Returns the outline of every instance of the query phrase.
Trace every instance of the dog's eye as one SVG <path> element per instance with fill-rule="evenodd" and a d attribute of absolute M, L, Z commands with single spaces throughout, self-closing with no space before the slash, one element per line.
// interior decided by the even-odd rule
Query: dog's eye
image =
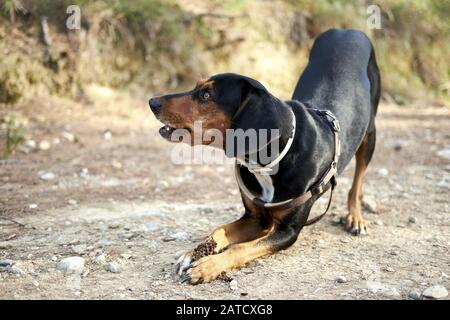
<path fill-rule="evenodd" d="M 201 94 L 201 98 L 205 100 L 208 100 L 210 97 L 210 93 L 209 93 L 205 91 L 206 92 L 202 92 Z"/>

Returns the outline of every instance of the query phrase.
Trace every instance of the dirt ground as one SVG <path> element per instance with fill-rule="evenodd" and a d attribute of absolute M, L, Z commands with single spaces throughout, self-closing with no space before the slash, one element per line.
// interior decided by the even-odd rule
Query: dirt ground
<path fill-rule="evenodd" d="M 26 134 L 38 144 L 44 140 L 50 143 L 49 150 L 41 150 L 24 143 L 14 155 L 0 161 L 0 214 L 24 223 L 26 228 L 7 220 L 0 220 L 0 259 L 10 259 L 13 267 L 0 267 L 0 299 L 263 299 L 409 299 L 413 292 L 421 293 L 428 287 L 438 284 L 450 289 L 449 249 L 450 239 L 450 162 L 441 151 L 450 149 L 450 109 L 419 106 L 400 107 L 384 104 L 379 107 L 377 148 L 365 180 L 364 191 L 373 212 L 365 210 L 364 215 L 369 224 L 368 235 L 355 237 L 348 234 L 336 221 L 346 214 L 346 195 L 350 186 L 353 169 L 353 162 L 340 178 L 330 214 L 318 223 L 302 231 L 297 242 L 288 250 L 253 262 L 243 269 L 229 273 L 237 282 L 237 289 L 222 281 L 194 286 L 179 283 L 173 272 L 176 257 L 194 246 L 217 225 L 237 219 L 243 211 L 231 166 L 175 165 L 170 162 L 171 145 L 158 136 L 159 125 L 143 100 L 126 96 L 101 88 L 94 88 L 79 103 L 52 97 L 41 97 L 16 105 L 15 112 L 29 118 Z M 70 256 L 81 256 L 86 260 L 83 274 L 66 274 L 56 268 L 57 261 Z M 117 273 L 107 271 L 104 265 L 114 261 L 119 269 Z M 315 207 L 313 214 L 319 214 L 327 202 L 324 198 Z"/>

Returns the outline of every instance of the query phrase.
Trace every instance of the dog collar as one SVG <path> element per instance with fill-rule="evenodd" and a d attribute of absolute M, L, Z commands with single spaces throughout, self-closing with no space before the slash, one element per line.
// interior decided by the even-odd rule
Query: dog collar
<path fill-rule="evenodd" d="M 312 109 L 316 112 L 323 118 L 325 119 L 332 130 L 334 138 L 334 157 L 328 169 L 319 181 L 312 186 L 309 190 L 295 198 L 293 198 L 279 202 L 267 202 L 252 194 L 252 193 L 245 185 L 240 174 L 240 164 L 236 161 L 235 168 L 235 176 L 243 196 L 249 200 L 258 207 L 264 210 L 284 210 L 297 207 L 305 203 L 313 197 L 318 195 L 322 195 L 327 189 L 328 184 L 331 183 L 331 193 L 327 208 L 324 213 L 306 222 L 305 225 L 309 225 L 314 223 L 321 219 L 327 212 L 330 206 L 332 198 L 332 191 L 336 185 L 337 165 L 340 154 L 340 144 L 339 135 L 340 127 L 337 119 L 329 110 L 324 110 Z M 294 135 L 292 135 L 293 140 Z"/>
<path fill-rule="evenodd" d="M 245 166 L 246 166 L 249 171 L 254 174 L 258 174 L 267 175 L 271 173 L 273 169 L 286 155 L 290 149 L 294 140 L 296 128 L 296 118 L 294 113 L 291 108 L 288 108 L 291 114 L 292 122 L 292 130 L 287 142 L 285 146 L 278 156 L 271 162 L 265 166 L 261 166 L 257 163 L 248 163 L 241 159 L 236 158 L 236 162 Z"/>

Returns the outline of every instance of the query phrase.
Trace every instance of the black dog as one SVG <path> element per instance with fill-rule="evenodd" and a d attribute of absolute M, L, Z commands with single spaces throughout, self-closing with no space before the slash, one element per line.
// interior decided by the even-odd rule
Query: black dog
<path fill-rule="evenodd" d="M 278 169 L 275 175 L 265 175 L 244 165 L 237 165 L 237 174 L 246 213 L 238 221 L 219 227 L 198 247 L 182 256 L 177 263 L 177 272 L 192 284 L 215 280 L 221 273 L 241 266 L 258 257 L 287 248 L 295 242 L 302 227 L 306 224 L 310 210 L 315 200 L 335 184 L 334 175 L 341 172 L 356 155 L 356 167 L 353 183 L 348 196 L 348 213 L 344 221 L 346 229 L 354 234 L 366 233 L 366 226 L 361 214 L 362 182 L 365 171 L 374 151 L 376 133 L 374 121 L 380 96 L 380 77 L 373 48 L 368 38 L 361 31 L 333 29 L 321 34 L 315 42 L 310 54 L 310 60 L 297 85 L 291 101 L 282 101 L 273 96 L 258 81 L 236 74 L 220 74 L 199 82 L 192 91 L 150 99 L 149 105 L 158 119 L 166 125 L 159 131 L 164 138 L 170 139 L 174 130 L 182 128 L 195 135 L 193 122 L 197 120 L 203 120 L 203 129 L 218 129 L 226 136 L 227 129 L 280 129 L 280 135 L 268 137 L 267 143 L 258 144 L 258 152 L 276 139 L 282 149 L 288 152 L 277 160 Z M 245 162 L 251 150 L 245 150 L 244 154 L 239 154 L 233 149 L 229 155 L 239 157 Z M 196 254 L 205 247 L 213 248 L 199 260 Z M 226 142 L 225 138 L 221 147 L 225 148 Z M 200 140 L 204 145 L 211 142 Z M 341 151 L 339 156 L 339 141 Z"/>

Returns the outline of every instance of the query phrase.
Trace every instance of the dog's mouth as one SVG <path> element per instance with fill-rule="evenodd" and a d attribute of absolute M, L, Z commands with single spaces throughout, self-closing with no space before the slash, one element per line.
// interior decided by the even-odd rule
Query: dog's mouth
<path fill-rule="evenodd" d="M 159 129 L 159 132 L 162 137 L 167 140 L 173 142 L 181 142 L 182 140 L 182 136 L 184 140 L 185 133 L 191 133 L 191 129 L 186 127 L 181 127 L 181 128 L 174 126 L 171 124 L 164 124 L 164 126 Z M 175 135 L 173 134 L 176 133 Z"/>

